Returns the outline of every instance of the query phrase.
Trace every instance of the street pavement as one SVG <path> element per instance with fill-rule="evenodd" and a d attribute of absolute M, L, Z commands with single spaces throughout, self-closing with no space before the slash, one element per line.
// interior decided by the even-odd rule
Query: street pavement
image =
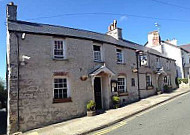
<path fill-rule="evenodd" d="M 6 134 L 6 122 L 7 124 L 6 119 L 6 110 L 4 109 L 0 109 L 0 135 Z"/>
<path fill-rule="evenodd" d="M 156 95 L 145 99 L 142 99 L 139 101 L 128 105 L 117 109 L 111 109 L 106 111 L 102 114 L 91 117 L 83 117 L 70 120 L 55 124 L 40 128 L 23 133 L 25 135 L 69 135 L 84 134 L 91 133 L 95 131 L 99 130 L 119 122 L 120 125 L 116 128 L 126 125 L 125 124 L 124 122 L 121 122 L 127 118 L 130 118 L 135 115 L 143 112 L 146 110 L 148 110 L 153 107 L 157 106 L 170 100 L 179 97 L 179 96 L 189 92 L 189 88 L 180 88 L 170 93 L 165 93 L 160 95 Z M 151 119 L 153 120 L 157 117 L 159 120 L 160 116 L 159 114 L 155 114 L 154 118 Z M 163 116 L 165 116 L 164 113 Z"/>
<path fill-rule="evenodd" d="M 152 109 L 147 112 L 141 114 L 127 120 L 125 120 L 119 123 L 109 127 L 93 133 L 95 135 L 105 134 L 110 135 L 190 135 L 190 93 L 187 94 L 172 100 L 163 105 L 157 107 Z"/>

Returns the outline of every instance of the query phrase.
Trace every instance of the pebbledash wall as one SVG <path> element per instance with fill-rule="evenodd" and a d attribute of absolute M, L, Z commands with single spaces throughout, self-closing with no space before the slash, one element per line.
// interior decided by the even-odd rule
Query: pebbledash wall
<path fill-rule="evenodd" d="M 156 94 L 156 89 L 163 89 L 164 82 L 164 78 L 166 75 L 171 77 L 171 87 L 176 88 L 175 82 L 176 72 L 175 61 L 166 57 L 158 52 L 129 41 L 123 40 L 121 30 L 116 27 L 116 22 L 108 30 L 118 30 L 112 34 L 108 33 L 108 35 L 87 31 L 56 26 L 19 21 L 16 18 L 16 14 L 17 6 L 12 3 L 7 5 L 7 63 L 8 99 L 8 134 L 18 131 L 25 131 L 77 117 L 86 115 L 86 105 L 89 100 L 95 100 L 93 80 L 95 76 L 101 76 L 102 80 L 102 103 L 103 109 L 108 109 L 112 107 L 111 96 L 115 94 L 119 95 L 121 99 L 121 104 L 124 105 L 139 100 L 139 96 L 143 98 Z M 68 86 L 68 98 L 60 103 L 54 101 L 54 78 L 59 76 L 67 78 Z M 53 58 L 53 45 L 55 40 L 60 40 L 64 41 L 65 49 L 65 55 L 66 59 L 59 60 Z M 126 79 L 126 92 L 124 93 L 113 92 L 111 86 L 111 81 L 116 80 L 120 76 L 124 76 Z M 102 62 L 95 62 L 93 55 L 93 45 L 101 46 L 102 56 Z M 148 66 L 141 66 L 139 56 L 140 55 L 139 50 L 148 56 Z M 117 61 L 116 49 L 121 49 L 123 56 L 123 62 L 119 64 L 115 61 Z M 151 75 L 152 87 L 148 88 L 146 85 L 146 79 L 147 73 Z M 132 87 L 132 77 L 135 81 L 135 85 Z M 85 81 L 80 78 L 84 76 L 88 78 Z M 95 74 L 96 70 L 100 70 L 102 72 Z M 167 60 L 170 63 L 168 68 L 166 64 Z M 156 63 L 157 59 L 159 59 L 160 63 Z M 158 65 L 163 68 L 158 69 Z M 135 72 L 132 70 L 138 70 Z"/>

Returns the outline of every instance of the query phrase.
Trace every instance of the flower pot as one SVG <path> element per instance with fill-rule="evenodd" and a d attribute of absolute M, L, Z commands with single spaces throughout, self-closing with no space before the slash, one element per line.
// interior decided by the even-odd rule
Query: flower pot
<path fill-rule="evenodd" d="M 116 109 L 120 107 L 120 106 L 119 102 L 118 104 L 113 104 L 113 108 Z"/>
<path fill-rule="evenodd" d="M 157 95 L 163 94 L 162 93 L 162 91 L 157 91 Z"/>
<path fill-rule="evenodd" d="M 96 111 L 87 111 L 87 116 L 95 116 L 96 115 Z"/>

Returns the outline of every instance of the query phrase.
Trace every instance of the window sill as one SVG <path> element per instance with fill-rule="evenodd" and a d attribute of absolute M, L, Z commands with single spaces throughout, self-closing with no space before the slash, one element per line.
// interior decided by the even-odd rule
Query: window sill
<path fill-rule="evenodd" d="M 122 65 L 126 65 L 126 63 L 123 63 L 117 62 L 117 64 Z"/>
<path fill-rule="evenodd" d="M 119 93 L 119 96 L 128 96 L 128 92 L 123 92 L 125 93 Z"/>
<path fill-rule="evenodd" d="M 72 102 L 72 100 L 70 96 L 69 98 L 59 99 L 53 99 L 53 103 L 61 103 Z"/>
<path fill-rule="evenodd" d="M 94 60 L 94 62 L 101 63 L 106 63 L 103 61 L 98 61 Z"/>
<path fill-rule="evenodd" d="M 147 86 L 147 88 L 145 89 L 149 90 L 153 90 L 154 88 L 154 86 Z"/>
<path fill-rule="evenodd" d="M 53 60 L 58 61 L 68 61 L 68 59 L 66 58 L 53 58 Z"/>

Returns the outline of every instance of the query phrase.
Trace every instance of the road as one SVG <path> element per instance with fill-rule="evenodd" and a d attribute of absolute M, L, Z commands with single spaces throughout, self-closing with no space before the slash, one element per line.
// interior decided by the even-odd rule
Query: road
<path fill-rule="evenodd" d="M 187 94 L 164 104 L 140 114 L 128 119 L 121 122 L 112 126 L 101 130 L 94 133 L 93 134 L 99 135 L 103 134 L 112 135 L 190 135 L 190 93 Z"/>
<path fill-rule="evenodd" d="M 0 135 L 5 134 L 6 134 L 6 122 L 7 124 L 6 119 L 6 113 L 5 109 L 0 109 Z"/>

